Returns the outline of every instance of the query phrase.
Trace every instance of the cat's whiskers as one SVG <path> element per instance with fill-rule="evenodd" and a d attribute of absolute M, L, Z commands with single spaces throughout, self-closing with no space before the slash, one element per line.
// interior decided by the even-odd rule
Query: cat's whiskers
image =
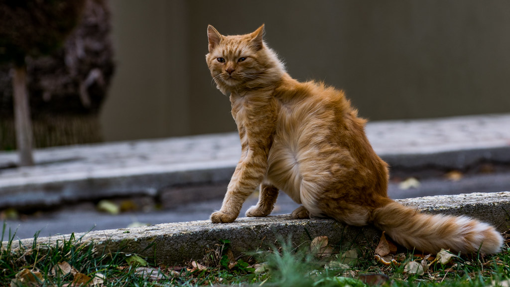
<path fill-rule="evenodd" d="M 214 84 L 215 83 L 215 79 L 220 76 L 221 76 L 222 73 L 220 73 L 216 74 L 216 75 L 212 77 L 211 82 L 211 84 Z"/>

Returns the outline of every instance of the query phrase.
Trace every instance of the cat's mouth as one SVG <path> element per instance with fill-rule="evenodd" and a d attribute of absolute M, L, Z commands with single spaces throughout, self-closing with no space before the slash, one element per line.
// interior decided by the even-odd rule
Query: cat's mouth
<path fill-rule="evenodd" d="M 222 77 L 224 82 L 229 85 L 233 85 L 238 83 L 239 81 L 239 79 L 238 79 L 232 75 L 224 75 L 226 76 Z"/>

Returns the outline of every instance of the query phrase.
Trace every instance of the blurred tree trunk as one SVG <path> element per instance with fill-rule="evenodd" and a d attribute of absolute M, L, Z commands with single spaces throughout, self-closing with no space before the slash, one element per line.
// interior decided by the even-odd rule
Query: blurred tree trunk
<path fill-rule="evenodd" d="M 18 151 L 20 160 L 20 166 L 32 166 L 34 163 L 32 153 L 33 140 L 29 106 L 28 101 L 27 87 L 26 74 L 27 74 L 25 65 L 15 66 L 12 73 L 13 79 L 14 103 L 14 110 Z"/>
<path fill-rule="evenodd" d="M 106 97 L 108 87 L 114 71 L 113 50 L 110 38 L 110 14 L 106 0 L 87 0 L 83 18 L 80 23 L 66 41 L 64 46 L 50 56 L 33 59 L 27 56 L 27 83 L 32 123 L 34 147 L 44 147 L 88 143 L 94 143 L 102 141 L 102 135 L 98 117 L 100 108 Z M 14 119 L 12 74 L 7 66 L 2 66 L 0 70 L 0 150 L 16 150 L 16 139 Z"/>

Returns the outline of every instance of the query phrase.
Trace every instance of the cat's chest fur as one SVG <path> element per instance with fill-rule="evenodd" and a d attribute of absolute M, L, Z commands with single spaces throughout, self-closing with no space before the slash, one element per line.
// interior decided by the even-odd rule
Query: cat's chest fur
<path fill-rule="evenodd" d="M 297 204 L 302 202 L 300 191 L 303 178 L 303 170 L 309 169 L 309 162 L 303 160 L 303 149 L 308 147 L 299 141 L 310 132 L 310 128 L 299 117 L 306 113 L 294 105 L 288 105 L 273 98 L 271 94 L 262 95 L 254 95 L 246 94 L 242 96 L 231 95 L 232 113 L 238 127 L 243 152 L 242 159 L 253 149 L 253 145 L 257 145 L 263 143 L 268 144 L 267 151 L 267 163 L 265 180 L 288 194 Z"/>

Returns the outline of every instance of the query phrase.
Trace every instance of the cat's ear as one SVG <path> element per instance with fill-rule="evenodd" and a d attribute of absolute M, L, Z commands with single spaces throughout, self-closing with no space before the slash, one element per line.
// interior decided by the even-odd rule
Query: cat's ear
<path fill-rule="evenodd" d="M 263 23 L 259 28 L 250 35 L 252 44 L 255 49 L 258 50 L 262 49 L 263 45 L 263 38 L 265 31 L 265 26 Z"/>
<path fill-rule="evenodd" d="M 208 25 L 207 32 L 209 44 L 208 47 L 209 52 L 211 52 L 220 42 L 222 38 L 222 36 L 212 25 Z"/>

